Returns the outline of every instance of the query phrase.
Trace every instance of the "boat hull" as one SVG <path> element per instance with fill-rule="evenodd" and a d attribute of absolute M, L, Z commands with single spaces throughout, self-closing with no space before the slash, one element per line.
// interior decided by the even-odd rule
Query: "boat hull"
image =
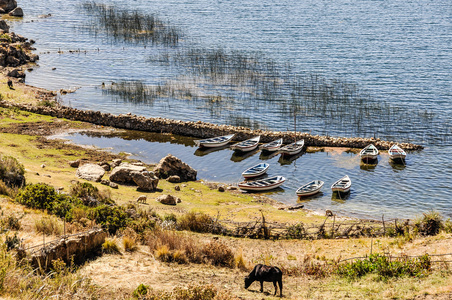
<path fill-rule="evenodd" d="M 265 163 L 265 164 L 260 164 L 256 166 L 250 168 L 246 170 L 242 173 L 242 175 L 245 179 L 257 177 L 262 175 L 266 173 L 269 167 L 269 165 Z M 259 166 L 260 166 L 262 165 L 262 168 L 259 168 L 255 171 L 254 169 Z"/>
<path fill-rule="evenodd" d="M 289 145 L 280 148 L 280 152 L 282 156 L 292 156 L 300 153 L 302 150 L 304 146 L 304 140 L 299 140 L 301 141 L 298 141 Z"/>
<path fill-rule="evenodd" d="M 316 182 L 311 182 L 299 188 L 296 192 L 296 193 L 299 197 L 310 196 L 316 194 L 320 192 L 322 187 L 323 187 L 324 183 L 323 181 L 318 181 Z M 315 185 L 315 187 L 314 188 L 310 188 L 309 187 L 309 185 Z M 305 189 L 307 188 L 309 188 L 308 190 Z"/>
<path fill-rule="evenodd" d="M 266 184 L 266 181 L 272 180 L 272 178 L 265 179 L 263 180 L 259 180 L 248 182 L 243 182 L 238 184 L 238 187 L 243 190 L 248 191 L 265 191 L 278 188 L 279 187 L 284 184 L 285 180 L 285 178 L 283 177 L 279 177 L 275 182 L 270 184 Z M 261 183 L 263 184 L 259 185 L 257 185 Z"/>
<path fill-rule="evenodd" d="M 265 144 L 261 146 L 261 150 L 267 152 L 273 152 L 277 151 L 281 148 L 282 144 L 282 139 L 281 139 Z"/>
<path fill-rule="evenodd" d="M 240 142 L 231 146 L 231 149 L 236 151 L 243 152 L 247 152 L 255 150 L 258 146 L 260 140 L 260 136 L 241 142 Z"/>
<path fill-rule="evenodd" d="M 344 176 L 344 177 L 335 182 L 331 187 L 332 192 L 334 193 L 334 192 L 338 193 L 343 194 L 350 192 L 351 186 L 351 181 L 349 177 L 348 176 Z"/>
<path fill-rule="evenodd" d="M 232 139 L 234 135 L 227 135 L 229 136 L 224 136 L 208 139 L 200 140 L 196 140 L 195 142 L 196 146 L 204 148 L 210 148 L 221 147 L 227 145 Z M 214 141 L 217 140 L 219 141 Z"/>

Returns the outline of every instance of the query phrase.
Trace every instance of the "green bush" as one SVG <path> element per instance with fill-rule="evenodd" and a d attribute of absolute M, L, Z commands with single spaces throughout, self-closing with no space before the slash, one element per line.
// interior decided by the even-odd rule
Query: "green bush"
<path fill-rule="evenodd" d="M 5 244 L 7 248 L 7 251 L 9 251 L 16 248 L 20 245 L 20 240 L 17 235 L 17 233 L 15 233 L 13 237 L 7 236 L 6 235 Z"/>
<path fill-rule="evenodd" d="M 379 277 L 384 278 L 408 276 L 413 277 L 420 277 L 426 275 L 431 269 L 431 260 L 428 254 L 415 258 L 411 258 L 405 257 L 392 260 L 390 257 L 378 254 L 374 254 L 363 260 L 357 260 L 357 261 L 344 264 L 338 266 L 337 273 L 342 276 L 352 279 L 361 277 L 367 274 L 373 273 L 378 275 Z"/>
<path fill-rule="evenodd" d="M 113 201 L 106 194 L 99 191 L 98 188 L 87 182 L 79 183 L 81 182 L 77 182 L 71 186 L 70 190 L 70 194 L 75 197 L 83 201 L 84 205 L 89 206 L 97 206 L 98 202 L 105 204 L 113 204 Z"/>
<path fill-rule="evenodd" d="M 149 286 L 142 284 L 141 284 L 134 290 L 133 295 L 136 298 L 140 298 L 144 296 L 148 293 Z"/>
<path fill-rule="evenodd" d="M 100 225 L 104 228 L 111 234 L 115 234 L 119 229 L 123 229 L 127 227 L 127 226 L 130 221 L 129 217 L 122 207 L 114 206 L 109 206 L 104 204 L 91 209 L 88 214 L 89 218 L 96 221 L 96 223 Z"/>

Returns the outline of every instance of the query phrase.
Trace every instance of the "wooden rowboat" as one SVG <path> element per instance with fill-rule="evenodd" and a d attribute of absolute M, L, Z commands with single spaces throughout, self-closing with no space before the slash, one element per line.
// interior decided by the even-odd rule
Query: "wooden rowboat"
<path fill-rule="evenodd" d="M 301 152 L 304 146 L 304 139 L 303 139 L 290 144 L 289 144 L 280 148 L 279 152 L 284 156 L 289 156 L 297 154 Z"/>
<path fill-rule="evenodd" d="M 276 151 L 280 149 L 283 143 L 283 139 L 281 138 L 279 139 L 263 145 L 261 147 L 262 152 L 263 151 L 272 152 Z"/>
<path fill-rule="evenodd" d="M 406 152 L 401 148 L 397 145 L 395 144 L 391 146 L 391 147 L 388 151 L 390 159 L 394 160 L 395 161 L 404 161 L 406 157 Z"/>
<path fill-rule="evenodd" d="M 313 195 L 319 192 L 321 192 L 320 191 L 324 184 L 324 182 L 320 180 L 314 180 L 304 185 L 297 189 L 296 194 L 299 196 L 308 196 Z"/>
<path fill-rule="evenodd" d="M 246 170 L 242 173 L 242 176 L 245 178 L 250 178 L 260 176 L 266 173 L 268 168 L 269 168 L 269 164 L 265 163 L 260 163 Z"/>
<path fill-rule="evenodd" d="M 260 140 L 260 136 L 259 136 L 252 138 L 235 144 L 231 146 L 231 149 L 238 151 L 245 152 L 251 151 L 257 148 L 258 144 Z"/>
<path fill-rule="evenodd" d="M 286 179 L 282 176 L 274 176 L 272 177 L 271 177 L 259 180 L 251 181 L 245 181 L 238 184 L 238 187 L 243 190 L 250 191 L 264 191 L 274 189 L 279 187 L 284 183 Z"/>
<path fill-rule="evenodd" d="M 333 184 L 331 187 L 332 191 L 334 192 L 343 193 L 347 193 L 350 191 L 351 185 L 351 181 L 348 175 L 346 175 L 334 183 Z"/>
<path fill-rule="evenodd" d="M 371 162 L 377 160 L 378 154 L 379 154 L 379 150 L 372 144 L 370 144 L 361 150 L 359 155 L 360 155 L 362 161 L 368 163 L 366 162 Z"/>
<path fill-rule="evenodd" d="M 223 146 L 227 144 L 231 141 L 235 134 L 231 134 L 229 135 L 228 135 L 216 137 L 200 140 L 196 140 L 194 141 L 196 146 L 199 147 L 207 147 L 205 148 L 219 147 Z"/>

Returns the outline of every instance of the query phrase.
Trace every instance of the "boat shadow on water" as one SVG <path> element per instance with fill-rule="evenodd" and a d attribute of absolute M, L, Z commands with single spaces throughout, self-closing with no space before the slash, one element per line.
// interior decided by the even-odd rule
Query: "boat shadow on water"
<path fill-rule="evenodd" d="M 300 153 L 295 155 L 289 156 L 283 156 L 282 154 L 278 160 L 278 163 L 280 163 L 280 165 L 289 165 L 291 164 L 300 157 L 304 154 L 304 152 L 300 152 Z"/>
<path fill-rule="evenodd" d="M 406 167 L 406 162 L 404 161 L 394 161 L 390 159 L 389 162 L 390 165 L 393 170 L 393 171 L 397 172 L 398 171 L 403 171 Z"/>
<path fill-rule="evenodd" d="M 202 148 L 197 148 L 195 152 L 194 151 L 194 155 L 201 157 L 214 152 L 221 151 L 221 150 L 228 149 L 229 147 L 228 145 L 224 145 L 224 146 L 212 148 L 200 147 Z"/>
<path fill-rule="evenodd" d="M 282 187 L 278 187 L 270 190 L 257 191 L 253 191 L 241 190 L 244 194 L 250 193 L 251 194 L 265 194 L 269 196 L 271 196 L 273 194 L 283 193 L 285 191 Z"/>
<path fill-rule="evenodd" d="M 250 151 L 248 152 L 234 151 L 232 155 L 230 160 L 234 162 L 240 162 L 254 155 L 259 152 L 259 149 L 255 149 L 257 150 Z"/>
<path fill-rule="evenodd" d="M 374 171 L 378 164 L 378 161 L 376 161 L 372 163 L 367 163 L 361 162 L 360 164 L 360 168 L 361 170 L 370 171 Z"/>
<path fill-rule="evenodd" d="M 345 201 L 349 199 L 351 195 L 351 193 L 350 191 L 346 193 L 338 192 L 333 192 L 331 198 L 332 201 L 339 203 L 345 203 Z"/>
<path fill-rule="evenodd" d="M 297 196 L 297 203 L 301 203 L 306 202 L 313 200 L 315 200 L 323 197 L 324 195 L 324 193 L 320 191 L 320 192 L 317 193 L 312 195 L 306 196 Z"/>
<path fill-rule="evenodd" d="M 278 152 L 276 151 L 273 152 L 265 151 L 262 150 L 260 155 L 259 158 L 261 160 L 268 160 L 278 155 Z"/>

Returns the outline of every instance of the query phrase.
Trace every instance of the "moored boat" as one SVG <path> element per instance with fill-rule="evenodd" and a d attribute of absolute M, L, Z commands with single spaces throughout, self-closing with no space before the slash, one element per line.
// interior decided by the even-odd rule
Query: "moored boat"
<path fill-rule="evenodd" d="M 332 191 L 334 192 L 343 193 L 347 193 L 350 191 L 351 185 L 351 181 L 348 175 L 346 175 L 334 183 L 333 184 L 331 187 Z"/>
<path fill-rule="evenodd" d="M 257 148 L 258 144 L 260 140 L 260 136 L 256 136 L 256 137 L 237 143 L 231 146 L 231 149 L 238 151 L 246 152 L 251 151 Z"/>
<path fill-rule="evenodd" d="M 194 141 L 196 146 L 199 147 L 207 147 L 205 148 L 219 147 L 223 146 L 229 143 L 235 135 L 236 134 L 231 134 L 229 135 L 228 135 L 216 137 L 200 140 L 196 140 Z"/>
<path fill-rule="evenodd" d="M 264 191 L 274 189 L 279 187 L 284 183 L 286 179 L 282 176 L 274 176 L 268 178 L 252 181 L 246 181 L 238 183 L 238 187 L 243 190 L 250 191 Z"/>
<path fill-rule="evenodd" d="M 314 180 L 304 185 L 297 189 L 296 194 L 301 197 L 302 196 L 308 196 L 313 195 L 320 192 L 320 191 L 324 184 L 324 182 L 320 180 Z"/>
<path fill-rule="evenodd" d="M 242 176 L 245 178 L 250 178 L 260 176 L 266 173 L 269 167 L 269 164 L 267 163 L 260 163 L 256 165 L 250 168 L 249 168 L 242 173 Z"/>
<path fill-rule="evenodd" d="M 301 152 L 304 146 L 304 139 L 303 139 L 287 145 L 280 148 L 279 152 L 284 156 L 289 156 L 297 154 Z"/>
<path fill-rule="evenodd" d="M 362 161 L 367 163 L 370 162 L 376 161 L 379 153 L 379 151 L 373 144 L 369 144 L 369 145 L 362 149 L 359 154 Z"/>
<path fill-rule="evenodd" d="M 401 148 L 397 145 L 395 144 L 391 146 L 391 147 L 388 151 L 390 159 L 391 159 L 395 161 L 404 161 L 406 157 L 406 152 Z"/>
<path fill-rule="evenodd" d="M 279 139 L 278 139 L 268 143 L 261 146 L 261 150 L 263 151 L 272 152 L 276 151 L 280 149 L 283 143 L 283 139 L 281 138 Z"/>

